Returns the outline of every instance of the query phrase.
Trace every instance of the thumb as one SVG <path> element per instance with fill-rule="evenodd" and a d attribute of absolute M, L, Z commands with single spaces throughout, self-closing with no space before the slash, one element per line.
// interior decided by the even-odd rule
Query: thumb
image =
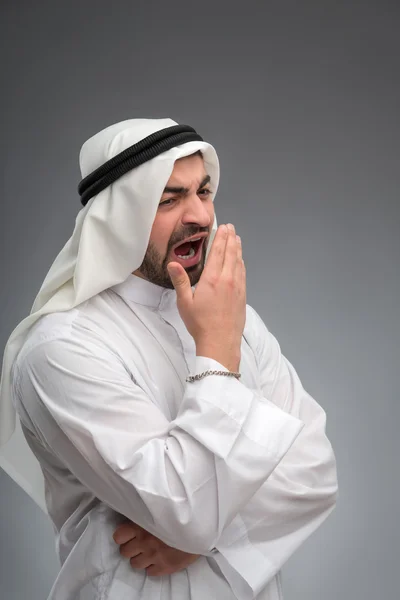
<path fill-rule="evenodd" d="M 187 302 L 192 299 L 193 295 L 191 288 L 190 280 L 184 268 L 178 263 L 168 263 L 167 268 L 169 274 L 172 282 L 177 293 L 177 300 L 180 301 Z"/>

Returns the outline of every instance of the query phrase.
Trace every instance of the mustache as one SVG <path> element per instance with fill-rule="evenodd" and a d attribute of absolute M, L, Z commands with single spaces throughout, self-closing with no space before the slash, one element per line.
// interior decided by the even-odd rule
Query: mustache
<path fill-rule="evenodd" d="M 182 242 L 186 239 L 190 237 L 193 237 L 199 234 L 205 233 L 209 233 L 209 228 L 207 228 L 197 229 L 199 228 L 195 229 L 188 230 L 182 234 L 181 234 L 170 239 L 170 243 L 169 244 L 170 248 L 176 244 L 180 242 Z"/>

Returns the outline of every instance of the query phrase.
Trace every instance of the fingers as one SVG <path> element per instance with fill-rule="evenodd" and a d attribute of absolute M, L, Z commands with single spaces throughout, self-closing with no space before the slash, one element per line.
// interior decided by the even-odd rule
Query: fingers
<path fill-rule="evenodd" d="M 243 257 L 242 254 L 242 246 L 241 239 L 239 235 L 236 235 L 236 239 L 237 245 L 236 243 L 237 251 L 237 262 L 239 266 L 240 264 L 241 266 Z"/>
<path fill-rule="evenodd" d="M 136 529 L 135 537 L 131 538 L 120 544 L 120 554 L 126 558 L 131 558 L 141 554 L 148 556 L 157 552 L 164 545 L 160 540 L 151 534 L 141 529 Z M 124 530 L 122 530 L 121 539 L 126 539 L 127 536 L 123 537 Z"/>
<path fill-rule="evenodd" d="M 190 305 L 190 301 L 192 300 L 193 296 L 190 280 L 184 268 L 178 263 L 168 263 L 167 268 L 168 272 L 173 285 L 176 291 L 178 300 L 185 303 Z"/>
<path fill-rule="evenodd" d="M 204 270 L 205 274 L 215 275 L 215 274 L 219 275 L 222 269 L 224 263 L 225 249 L 228 237 L 228 230 L 226 225 L 220 225 L 218 228 L 211 247 L 206 264 Z"/>
<path fill-rule="evenodd" d="M 137 526 L 131 522 L 127 522 L 118 526 L 116 530 L 113 535 L 114 542 L 120 545 L 123 544 L 136 537 L 138 530 Z"/>
<path fill-rule="evenodd" d="M 130 564 L 132 568 L 139 569 L 145 569 L 149 567 L 154 564 L 154 557 L 142 553 L 135 557 L 130 559 Z"/>
<path fill-rule="evenodd" d="M 241 238 L 238 235 L 236 236 L 237 240 L 237 268 L 239 281 L 241 282 L 244 287 L 244 291 L 246 288 L 245 289 L 246 275 L 246 271 L 245 264 L 243 258 Z"/>
<path fill-rule="evenodd" d="M 242 246 L 240 237 L 236 235 L 235 228 L 233 224 L 220 225 L 215 236 L 204 270 L 206 276 L 218 281 L 220 274 L 229 277 L 238 276 L 241 280 L 243 277 L 243 272 L 244 264 L 242 254 Z"/>
<path fill-rule="evenodd" d="M 224 261 L 222 270 L 221 275 L 223 276 L 230 277 L 234 276 L 238 260 L 238 243 L 236 234 L 234 226 L 230 223 L 228 226 L 229 231 L 227 240 L 226 245 Z"/>
<path fill-rule="evenodd" d="M 158 563 L 157 558 L 154 564 L 150 565 L 146 570 L 148 576 L 159 576 L 170 575 L 178 572 L 186 568 L 192 564 L 202 556 L 200 555 L 192 555 L 186 554 L 186 556 L 178 563 L 171 565 L 166 564 L 165 562 L 160 564 Z"/>
<path fill-rule="evenodd" d="M 136 556 L 142 552 L 143 548 L 142 544 L 135 539 L 137 538 L 134 538 L 125 543 L 120 546 L 120 553 L 124 558 L 128 558 L 128 559 L 132 558 Z"/>

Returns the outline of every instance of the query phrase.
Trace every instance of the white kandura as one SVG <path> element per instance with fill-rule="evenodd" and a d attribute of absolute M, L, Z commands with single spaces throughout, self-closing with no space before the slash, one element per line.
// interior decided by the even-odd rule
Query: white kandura
<path fill-rule="evenodd" d="M 278 342 L 253 308 L 247 305 L 240 366 L 241 380 L 213 375 L 188 384 L 185 377 L 210 369 L 227 370 L 218 361 L 196 355 L 196 347 L 181 318 L 176 305 L 176 293 L 133 275 L 144 257 L 159 198 L 176 159 L 201 149 L 216 190 L 220 173 L 215 150 L 206 142 L 190 142 L 167 152 L 127 174 L 90 201 L 78 216 L 75 232 L 54 263 L 34 305 L 32 315 L 12 337 L 3 364 L 1 409 L 3 443 L 13 434 L 14 408 L 18 411 L 17 430 L 2 450 L 2 465 L 48 513 L 53 523 L 61 569 L 47 600 L 119 600 L 123 598 L 149 600 L 203 600 L 208 597 L 223 600 L 281 600 L 280 569 L 294 552 L 324 521 L 336 505 L 337 484 L 335 456 L 325 430 L 326 416 L 322 407 L 305 391 L 293 366 L 282 354 Z M 203 555 L 187 569 L 169 576 L 148 578 L 146 571 L 133 569 L 111 537 L 117 525 L 126 516 L 173 547 Z M 83 146 L 81 162 L 83 176 L 139 139 L 175 122 L 168 120 L 131 120 L 102 131 Z M 96 270 L 97 257 L 109 258 Z"/>

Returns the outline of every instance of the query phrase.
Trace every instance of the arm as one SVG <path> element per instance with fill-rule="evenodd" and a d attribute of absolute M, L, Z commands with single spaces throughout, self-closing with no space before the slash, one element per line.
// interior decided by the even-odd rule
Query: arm
<path fill-rule="evenodd" d="M 215 545 L 220 552 L 214 556 L 234 590 L 243 598 L 253 598 L 271 580 L 293 553 L 324 521 L 335 507 L 337 492 L 337 479 L 334 453 L 325 432 L 326 418 L 325 412 L 304 389 L 293 366 L 282 354 L 277 340 L 268 330 L 254 309 L 248 306 L 248 325 L 245 332 L 258 362 L 263 395 L 281 410 L 301 420 L 305 426 L 283 459 L 247 504 L 226 528 Z"/>
<path fill-rule="evenodd" d="M 74 338 L 47 340 L 28 352 L 19 374 L 19 401 L 30 415 L 37 435 L 44 445 L 57 455 L 75 476 L 102 501 L 169 545 L 193 554 L 205 554 L 213 548 L 223 529 L 248 501 L 276 467 L 297 437 L 303 425 L 300 420 L 261 400 L 236 379 L 212 376 L 187 385 L 179 414 L 173 423 L 169 422 L 146 394 L 132 379 L 116 356 L 87 331 L 85 344 Z M 224 369 L 221 365 L 212 359 L 196 357 L 196 373 L 211 368 Z"/>

